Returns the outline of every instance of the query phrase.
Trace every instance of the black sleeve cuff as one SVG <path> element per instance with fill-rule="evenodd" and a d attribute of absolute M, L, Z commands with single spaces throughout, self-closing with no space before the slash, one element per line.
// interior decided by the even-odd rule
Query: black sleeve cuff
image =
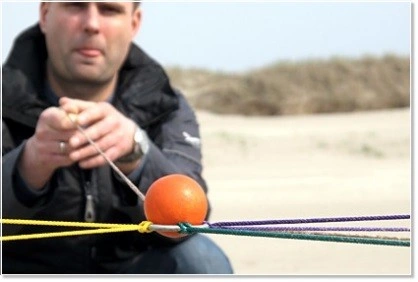
<path fill-rule="evenodd" d="M 48 182 L 42 189 L 34 189 L 28 186 L 26 182 L 25 182 L 20 174 L 18 169 L 16 168 L 13 175 L 13 179 L 15 190 L 15 194 L 18 199 L 24 204 L 29 207 L 32 207 L 36 205 L 41 205 L 44 201 L 45 197 L 48 193 L 50 189 L 50 186 Z"/>

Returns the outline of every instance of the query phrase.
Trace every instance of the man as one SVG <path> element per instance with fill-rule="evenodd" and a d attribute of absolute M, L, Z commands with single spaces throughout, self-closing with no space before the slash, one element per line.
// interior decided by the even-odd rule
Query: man
<path fill-rule="evenodd" d="M 119 223 L 138 223 L 145 219 L 142 202 L 69 119 L 68 114 L 76 115 L 76 121 L 106 155 L 144 193 L 154 181 L 167 174 L 181 173 L 196 179 L 206 192 L 206 184 L 202 177 L 201 152 L 199 146 L 186 140 L 185 136 L 200 137 L 195 115 L 183 96 L 172 88 L 163 68 L 131 42 L 141 24 L 141 11 L 136 2 L 41 2 L 39 24 L 28 29 L 18 37 L 3 68 L 2 131 L 3 144 L 2 149 L 2 218 Z M 208 238 L 199 234 L 180 239 L 170 239 L 154 233 L 144 235 L 134 232 L 3 242 L 2 272 L 8 273 L 233 273 L 230 264 L 224 253 Z M 3 235 L 61 231 L 57 228 L 3 225 Z"/>

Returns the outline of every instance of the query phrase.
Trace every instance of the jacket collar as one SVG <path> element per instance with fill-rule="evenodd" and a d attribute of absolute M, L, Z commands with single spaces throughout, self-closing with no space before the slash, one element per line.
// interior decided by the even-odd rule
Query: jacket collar
<path fill-rule="evenodd" d="M 178 96 L 170 84 L 169 79 L 162 67 L 137 46 L 132 43 L 127 57 L 120 71 L 118 89 L 115 95 L 116 104 L 120 105 L 122 111 L 131 115 L 140 125 L 145 127 L 159 120 L 178 108 Z M 10 79 L 18 79 L 19 89 L 8 89 L 14 86 L 7 86 L 8 82 L 3 75 L 3 94 L 3 115 L 18 110 L 34 107 L 47 108 L 48 102 L 43 100 L 41 94 L 44 90 L 44 78 L 47 55 L 45 38 L 37 23 L 23 32 L 16 39 L 14 45 L 3 68 L 7 77 L 7 69 L 11 69 L 13 73 L 19 73 L 18 77 L 11 75 Z M 31 114 L 37 117 L 43 109 L 38 109 Z"/>

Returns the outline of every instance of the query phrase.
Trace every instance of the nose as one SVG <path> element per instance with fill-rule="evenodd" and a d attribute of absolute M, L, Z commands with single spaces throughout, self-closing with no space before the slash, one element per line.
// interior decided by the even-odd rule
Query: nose
<path fill-rule="evenodd" d="M 89 34 L 93 35 L 98 33 L 100 28 L 100 15 L 96 5 L 92 4 L 94 5 L 89 5 L 87 9 L 85 10 L 84 21 L 84 31 Z"/>

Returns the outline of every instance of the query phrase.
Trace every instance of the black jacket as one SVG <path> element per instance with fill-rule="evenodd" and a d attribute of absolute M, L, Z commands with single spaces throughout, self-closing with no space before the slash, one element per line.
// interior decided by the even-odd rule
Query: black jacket
<path fill-rule="evenodd" d="M 3 218 L 51 220 L 58 221 L 85 221 L 86 196 L 92 194 L 94 201 L 95 221 L 107 223 L 138 223 L 145 219 L 142 202 L 116 175 L 108 165 L 91 170 L 82 170 L 76 165 L 66 168 L 57 169 L 43 193 L 35 193 L 17 182 L 21 179 L 16 174 L 16 165 L 26 140 L 33 135 L 40 112 L 52 105 L 44 98 L 45 84 L 45 65 L 47 54 L 44 37 L 37 24 L 24 32 L 17 38 L 7 61 L 3 66 L 2 89 L 2 212 Z M 148 56 L 139 48 L 133 44 L 119 75 L 118 88 L 112 103 L 119 110 L 134 121 L 146 131 L 150 140 L 150 148 L 140 178 L 136 183 L 144 193 L 153 182 L 162 176 L 173 173 L 183 173 L 196 179 L 206 192 L 206 184 L 202 178 L 201 151 L 185 141 L 184 132 L 199 138 L 199 130 L 195 115 L 183 96 L 172 88 L 162 67 Z M 129 262 L 143 250 L 163 245 L 177 243 L 155 233 L 145 234 L 134 232 L 67 237 L 51 239 L 37 239 L 12 242 L 3 242 L 3 273 L 86 273 L 115 272 Z M 36 233 L 60 231 L 64 228 L 50 227 L 18 226 L 3 225 L 3 235 Z"/>

